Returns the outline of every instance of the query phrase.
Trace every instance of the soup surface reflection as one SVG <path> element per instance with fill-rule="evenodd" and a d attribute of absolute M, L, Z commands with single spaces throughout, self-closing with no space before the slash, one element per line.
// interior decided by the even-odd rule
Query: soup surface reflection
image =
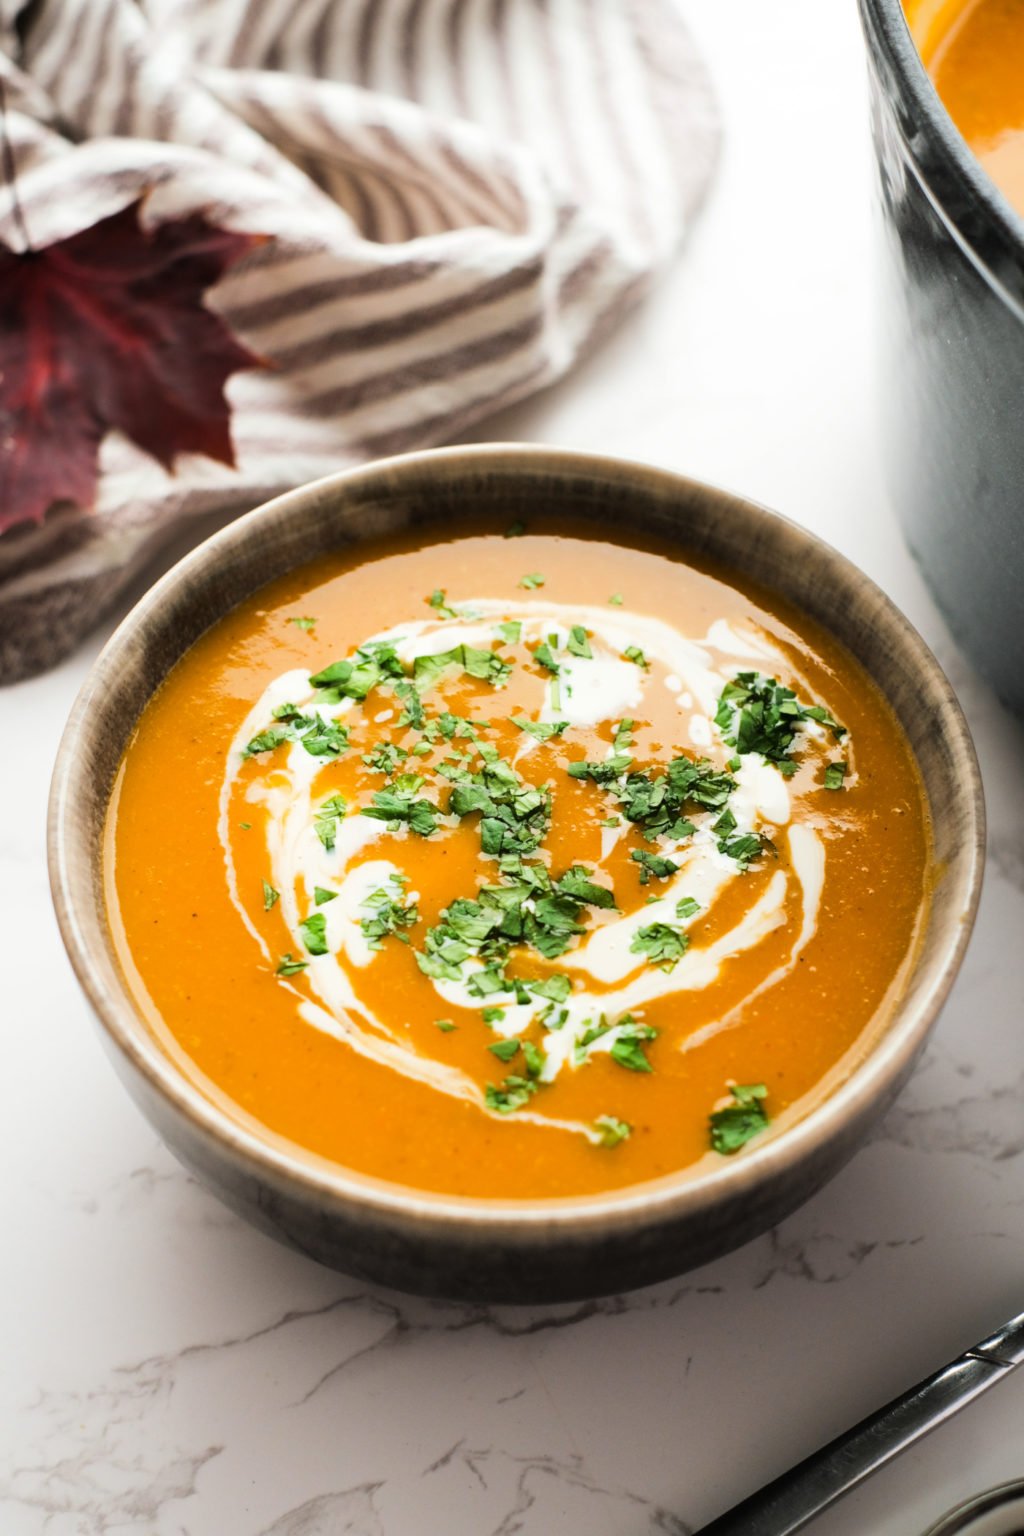
<path fill-rule="evenodd" d="M 984 168 L 1019 212 L 1024 213 L 1024 0 L 918 0 L 908 0 L 905 9 L 923 60 L 950 115 Z"/>

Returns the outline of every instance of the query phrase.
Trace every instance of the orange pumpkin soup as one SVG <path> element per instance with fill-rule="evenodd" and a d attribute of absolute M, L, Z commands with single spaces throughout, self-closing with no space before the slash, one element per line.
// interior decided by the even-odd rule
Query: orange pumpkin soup
<path fill-rule="evenodd" d="M 658 545 L 623 548 L 568 525 L 558 532 L 464 530 L 436 544 L 408 537 L 327 557 L 268 586 L 209 630 L 179 662 L 147 708 L 124 756 L 108 818 L 105 869 L 111 923 L 126 978 L 159 1041 L 203 1091 L 241 1122 L 365 1174 L 419 1188 L 475 1197 L 516 1198 L 589 1194 L 740 1156 L 806 1112 L 847 1070 L 887 1018 L 908 972 L 927 901 L 930 831 L 912 752 L 887 704 L 848 653 L 788 605 L 718 571 L 695 569 Z"/>
<path fill-rule="evenodd" d="M 1020 213 L 1024 213 L 1024 0 L 907 0 L 906 9 L 909 23 L 924 62 L 949 113 L 982 165 Z"/>

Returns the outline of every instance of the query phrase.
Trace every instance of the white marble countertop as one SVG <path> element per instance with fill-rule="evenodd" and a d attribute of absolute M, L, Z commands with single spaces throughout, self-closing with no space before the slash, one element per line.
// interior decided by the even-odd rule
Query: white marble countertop
<path fill-rule="evenodd" d="M 428 1303 L 368 1290 L 281 1248 L 243 1225 L 176 1166 L 115 1081 L 59 943 L 47 892 L 42 832 L 49 767 L 69 704 L 104 635 L 53 674 L 0 694 L 0 933 L 2 937 L 1 1209 L 0 1534 L 15 1536 L 659 1536 L 690 1531 L 1024 1306 L 1024 737 L 958 655 L 893 527 L 878 461 L 871 346 L 873 249 L 862 49 L 852 0 L 684 0 L 717 78 L 729 132 L 716 189 L 678 271 L 580 374 L 476 435 L 534 438 L 648 459 L 729 485 L 779 508 L 840 546 L 889 591 L 935 648 L 962 696 L 980 751 L 991 816 L 990 868 L 975 940 L 922 1067 L 881 1129 L 841 1176 L 773 1234 L 675 1283 L 596 1303 L 527 1312 Z M 1024 1371 L 818 1523 L 819 1536 L 914 1536 L 956 1499 L 1024 1471 Z"/>

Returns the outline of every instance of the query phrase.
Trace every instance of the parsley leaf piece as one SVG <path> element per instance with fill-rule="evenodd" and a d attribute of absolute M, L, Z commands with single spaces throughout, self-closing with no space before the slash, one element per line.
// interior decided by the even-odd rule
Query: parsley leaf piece
<path fill-rule="evenodd" d="M 417 657 L 413 665 L 413 674 L 416 685 L 422 691 L 433 688 L 448 667 L 460 667 L 472 676 L 486 680 L 494 687 L 504 686 L 512 670 L 511 664 L 505 661 L 493 650 L 473 647 L 464 643 L 445 652 Z"/>
<path fill-rule="evenodd" d="M 612 1115 L 603 1115 L 598 1117 L 594 1123 L 594 1128 L 599 1134 L 601 1147 L 609 1148 L 614 1147 L 630 1137 L 632 1127 L 628 1123 Z"/>
<path fill-rule="evenodd" d="M 528 989 L 536 995 L 544 998 L 553 1003 L 562 1003 L 568 998 L 572 989 L 572 983 L 569 977 L 564 974 L 558 973 L 539 981 L 535 980 L 527 982 Z"/>
<path fill-rule="evenodd" d="M 530 720 L 522 716 L 512 718 L 512 723 L 522 731 L 530 735 L 540 742 L 548 741 L 553 737 L 561 735 L 568 727 L 569 721 L 542 722 Z"/>
<path fill-rule="evenodd" d="M 271 726 L 253 736 L 242 751 L 243 758 L 249 758 L 258 754 L 274 750 L 285 742 L 293 739 L 293 732 L 286 726 Z"/>
<path fill-rule="evenodd" d="M 310 915 L 298 924 L 299 930 L 306 948 L 309 953 L 315 956 L 325 955 L 329 952 L 325 935 L 326 919 L 323 913 L 316 912 Z"/>
<path fill-rule="evenodd" d="M 393 775 L 409 755 L 406 749 L 392 742 L 384 740 L 378 743 L 368 753 L 362 754 L 362 762 L 368 767 L 389 777 Z"/>
<path fill-rule="evenodd" d="M 416 793 L 423 781 L 419 775 L 401 774 L 396 777 L 391 788 L 378 791 L 373 794 L 373 805 L 361 807 L 361 814 L 397 826 L 404 824 L 414 833 L 427 838 L 437 830 L 436 818 L 438 807 L 423 797 L 417 798 Z"/>
<path fill-rule="evenodd" d="M 585 628 L 579 625 L 573 625 L 570 630 L 567 644 L 567 648 L 571 654 L 583 659 L 592 659 L 593 655 Z"/>
<path fill-rule="evenodd" d="M 502 1114 L 511 1113 L 523 1107 L 537 1090 L 536 1083 L 520 1076 L 512 1075 L 506 1077 L 500 1089 L 488 1082 L 485 1091 L 485 1105 L 487 1109 Z"/>
<path fill-rule="evenodd" d="M 539 573 L 528 573 L 521 578 L 518 584 L 519 587 L 526 590 L 534 590 L 543 586 L 545 582 L 544 576 Z"/>
<path fill-rule="evenodd" d="M 658 879 L 666 879 L 677 872 L 679 867 L 671 858 L 661 855 L 653 854 L 646 850 L 633 850 L 630 855 L 631 859 L 641 865 L 640 880 L 641 885 L 647 885 L 652 875 Z"/>
<path fill-rule="evenodd" d="M 650 1073 L 653 1069 L 643 1050 L 642 1042 L 653 1040 L 657 1035 L 657 1030 L 651 1027 L 637 1024 L 630 1019 L 626 1024 L 620 1027 L 620 1032 L 609 1050 L 612 1060 L 622 1067 L 635 1072 Z"/>
<path fill-rule="evenodd" d="M 766 842 L 756 832 L 731 839 L 725 837 L 719 838 L 717 846 L 719 851 L 737 861 L 743 870 L 761 854 Z"/>
<path fill-rule="evenodd" d="M 503 536 L 505 539 L 523 536 L 526 532 L 526 523 L 520 520 L 516 520 L 506 529 Z"/>
<path fill-rule="evenodd" d="M 322 803 L 314 817 L 314 829 L 325 850 L 330 851 L 334 848 L 338 821 L 344 817 L 347 807 L 345 800 L 341 795 L 334 795 Z"/>
<path fill-rule="evenodd" d="M 264 910 L 269 912 L 275 906 L 279 899 L 279 893 L 266 879 L 262 879 L 262 889 Z"/>
<path fill-rule="evenodd" d="M 309 728 L 303 730 L 299 738 L 303 747 L 311 756 L 326 757 L 336 757 L 348 748 L 349 742 L 348 728 L 335 722 L 327 722 L 317 713 Z"/>
<path fill-rule="evenodd" d="M 634 663 L 642 669 L 649 670 L 649 663 L 642 649 L 636 646 L 632 645 L 625 648 L 623 654 L 624 658 Z"/>
<path fill-rule="evenodd" d="M 506 621 L 498 624 L 497 629 L 499 635 L 506 644 L 511 645 L 518 643 L 521 639 L 522 625 L 520 621 Z"/>
<path fill-rule="evenodd" d="M 487 1046 L 488 1050 L 506 1064 L 518 1053 L 520 1046 L 520 1041 L 514 1037 L 493 1042 Z"/>
<path fill-rule="evenodd" d="M 678 919 L 684 920 L 694 916 L 701 910 L 701 905 L 692 897 L 684 895 L 676 904 L 675 912 Z"/>
<path fill-rule="evenodd" d="M 810 719 L 828 727 L 837 741 L 847 732 L 822 705 L 802 705 L 793 690 L 757 672 L 740 672 L 722 691 L 715 717 L 724 741 L 737 749 L 738 754 L 757 752 L 774 764 L 785 777 L 791 777 L 797 768 L 792 753 L 800 724 Z"/>
<path fill-rule="evenodd" d="M 309 632 L 313 630 L 317 622 L 316 618 L 307 616 L 293 616 L 288 618 L 288 622 L 304 632 Z"/>
<path fill-rule="evenodd" d="M 712 1112 L 709 1117 L 709 1138 L 712 1149 L 722 1155 L 732 1155 L 769 1126 L 770 1121 L 763 1104 L 768 1092 L 764 1084 L 737 1085 L 731 1087 L 733 1102 L 724 1108 Z"/>
<path fill-rule="evenodd" d="M 568 764 L 565 770 L 570 776 L 576 778 L 588 778 L 600 785 L 606 785 L 621 777 L 633 763 L 632 755 L 617 753 L 607 759 L 600 761 L 577 760 Z"/>
<path fill-rule="evenodd" d="M 282 976 L 290 976 L 301 972 L 308 968 L 308 962 L 304 960 L 297 960 L 293 958 L 290 952 L 286 952 L 281 958 L 274 974 Z"/>
<path fill-rule="evenodd" d="M 537 663 L 548 671 L 555 675 L 559 673 L 560 667 L 548 642 L 542 642 L 532 651 L 533 658 Z"/>
<path fill-rule="evenodd" d="M 845 760 L 831 762 L 826 766 L 824 776 L 824 787 L 828 790 L 842 790 L 844 786 L 844 780 L 849 767 Z"/>
<path fill-rule="evenodd" d="M 240 829 L 245 830 L 251 830 L 251 823 L 245 822 L 241 822 L 238 824 Z"/>
<path fill-rule="evenodd" d="M 447 604 L 445 589 L 435 589 L 425 601 L 445 619 L 458 617 L 457 611 Z"/>
<path fill-rule="evenodd" d="M 314 902 L 317 907 L 327 904 L 335 899 L 338 893 L 319 886 L 315 886 L 314 891 Z"/>
<path fill-rule="evenodd" d="M 408 726 L 416 730 L 422 730 L 425 723 L 425 713 L 418 689 L 411 681 L 403 680 L 395 684 L 395 695 L 404 705 L 398 719 L 399 726 Z"/>
<path fill-rule="evenodd" d="M 670 973 L 689 948 L 689 935 L 667 923 L 656 922 L 638 930 L 630 946 L 630 952 L 645 955 L 650 963 L 657 965 L 663 972 Z"/>
<path fill-rule="evenodd" d="M 604 909 L 614 909 L 616 904 L 613 890 L 595 882 L 590 878 L 592 871 L 581 865 L 573 865 L 556 883 L 557 890 L 572 897 L 574 900 Z"/>
<path fill-rule="evenodd" d="M 609 596 L 608 601 L 609 604 L 615 606 L 622 606 L 624 600 L 620 593 L 614 593 Z"/>
<path fill-rule="evenodd" d="M 524 1039 L 521 1044 L 529 1078 L 537 1078 L 542 1074 L 546 1059 L 545 1055 L 534 1042 Z"/>
<path fill-rule="evenodd" d="M 450 1019 L 438 1019 L 434 1021 L 436 1027 L 444 1033 L 452 1032 L 457 1028 L 456 1024 Z"/>
<path fill-rule="evenodd" d="M 405 943 L 410 942 L 404 930 L 413 926 L 419 921 L 419 908 L 414 902 L 404 906 L 400 899 L 405 883 L 405 877 L 392 875 L 389 882 L 391 889 L 380 887 L 367 896 L 363 905 L 371 909 L 369 914 L 360 919 L 360 928 L 371 950 L 381 950 L 385 938 L 393 936 Z"/>

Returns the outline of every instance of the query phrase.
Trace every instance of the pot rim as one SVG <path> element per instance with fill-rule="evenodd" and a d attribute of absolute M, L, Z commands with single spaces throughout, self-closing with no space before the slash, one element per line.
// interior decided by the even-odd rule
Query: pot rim
<path fill-rule="evenodd" d="M 577 451 L 517 443 L 473 445 L 418 451 L 336 473 L 275 498 L 213 534 L 157 581 L 124 618 L 99 654 L 78 694 L 58 749 L 48 807 L 48 864 L 56 916 L 74 971 L 117 1055 L 206 1142 L 263 1182 L 376 1224 L 458 1234 L 461 1241 L 533 1242 L 544 1229 L 557 1228 L 561 1240 L 572 1241 L 691 1216 L 772 1182 L 800 1164 L 811 1165 L 853 1125 L 868 1121 L 893 1085 L 902 1082 L 940 1010 L 961 964 L 979 903 L 984 861 L 985 815 L 980 770 L 967 724 L 953 690 L 928 646 L 897 607 L 863 572 L 818 536 L 758 503 L 659 467 Z M 142 626 L 170 612 L 174 594 L 209 580 L 247 539 L 255 522 L 283 527 L 293 512 L 332 493 L 395 492 L 421 475 L 451 466 L 513 478 L 524 472 L 642 491 L 645 483 L 677 496 L 710 498 L 724 516 L 732 504 L 740 515 L 781 526 L 828 562 L 841 590 L 865 592 L 892 638 L 893 648 L 927 681 L 939 707 L 935 727 L 943 730 L 960 771 L 958 793 L 964 807 L 967 844 L 957 902 L 958 921 L 943 946 L 931 980 L 911 1001 L 901 999 L 887 1028 L 828 1097 L 773 1139 L 704 1174 L 682 1170 L 654 1181 L 591 1196 L 512 1201 L 446 1195 L 392 1184 L 324 1160 L 292 1143 L 261 1138 L 206 1097 L 156 1043 L 110 953 L 117 989 L 108 986 L 87 928 L 106 933 L 108 922 L 98 881 L 90 881 L 86 911 L 80 911 L 69 863 L 88 857 L 90 835 L 75 807 L 87 772 L 85 743 L 102 729 L 107 696 Z M 258 588 L 293 565 L 268 572 Z"/>
<path fill-rule="evenodd" d="M 912 35 L 901 0 L 858 0 L 866 36 L 878 46 L 911 112 L 914 127 L 926 124 L 930 138 L 924 146 L 904 131 L 904 144 L 916 174 L 934 209 L 974 265 L 980 268 L 1024 323 L 1024 214 L 1018 211 L 978 160 L 948 111 L 923 62 Z M 963 229 L 964 215 L 976 217 L 980 214 L 993 227 L 979 240 L 980 231 Z M 961 208 L 951 208 L 943 178 L 960 197 Z M 1003 271 L 1009 262 L 1012 273 Z"/>

